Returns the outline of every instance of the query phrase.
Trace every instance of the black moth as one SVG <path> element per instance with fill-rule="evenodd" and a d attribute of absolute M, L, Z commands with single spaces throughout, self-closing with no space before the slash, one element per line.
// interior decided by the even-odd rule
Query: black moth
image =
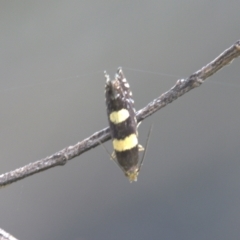
<path fill-rule="evenodd" d="M 116 162 L 128 178 L 130 182 L 137 181 L 137 177 L 139 173 L 142 163 L 143 158 L 140 162 L 139 160 L 138 151 L 143 150 L 142 146 L 138 144 L 138 134 L 137 129 L 138 125 L 136 117 L 136 111 L 134 107 L 134 101 L 132 98 L 132 93 L 130 90 L 130 86 L 125 77 L 123 73 L 122 68 L 118 68 L 117 72 L 114 79 L 112 81 L 105 71 L 106 84 L 105 87 L 105 94 L 107 110 L 108 119 L 110 128 L 114 151 L 112 155 L 112 159 Z"/>

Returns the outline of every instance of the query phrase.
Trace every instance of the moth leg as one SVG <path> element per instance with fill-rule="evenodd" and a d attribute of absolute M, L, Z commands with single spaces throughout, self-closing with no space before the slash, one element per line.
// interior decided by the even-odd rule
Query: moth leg
<path fill-rule="evenodd" d="M 144 151 L 144 147 L 142 145 L 138 144 L 138 151 Z"/>
<path fill-rule="evenodd" d="M 111 160 L 115 161 L 116 159 L 116 154 L 114 150 L 110 157 Z"/>
<path fill-rule="evenodd" d="M 141 123 L 140 121 L 137 125 L 136 130 L 136 134 L 138 137 L 138 131 L 137 130 Z"/>

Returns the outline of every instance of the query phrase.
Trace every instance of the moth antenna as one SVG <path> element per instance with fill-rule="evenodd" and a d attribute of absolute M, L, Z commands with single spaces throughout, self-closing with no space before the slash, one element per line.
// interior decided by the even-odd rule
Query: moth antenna
<path fill-rule="evenodd" d="M 152 123 L 148 133 L 146 142 L 145 146 L 145 150 L 142 157 L 139 167 L 138 172 L 140 172 L 140 170 L 143 164 L 143 161 L 145 157 L 147 150 L 149 142 L 149 139 L 152 131 L 153 125 Z"/>
<path fill-rule="evenodd" d="M 99 140 L 98 141 L 99 143 L 107 153 L 110 157 L 111 160 L 114 160 L 112 156 L 113 155 L 109 153 L 109 152 L 103 143 Z"/>
<path fill-rule="evenodd" d="M 111 161 L 112 159 L 114 163 L 115 162 L 124 172 L 124 169 L 118 164 L 119 163 L 115 160 L 116 156 L 114 151 L 111 155 L 110 153 L 105 146 L 99 139 L 98 141 L 99 143 L 107 153 L 110 157 Z"/>
<path fill-rule="evenodd" d="M 123 172 L 124 170 L 118 163 L 115 158 L 116 158 L 115 152 L 114 151 L 111 155 L 110 153 L 105 146 L 99 139 L 98 141 L 99 143 L 107 153 L 110 157 L 111 160 L 113 160 L 113 162 L 117 164 L 117 166 L 121 168 Z"/>

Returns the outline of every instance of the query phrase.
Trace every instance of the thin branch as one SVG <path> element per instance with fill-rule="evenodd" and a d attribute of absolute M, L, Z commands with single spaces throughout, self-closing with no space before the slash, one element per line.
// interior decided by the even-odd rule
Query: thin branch
<path fill-rule="evenodd" d="M 10 234 L 5 231 L 4 230 L 0 228 L 0 240 L 19 240 L 17 239 Z"/>
<path fill-rule="evenodd" d="M 203 83 L 205 79 L 209 77 L 225 66 L 231 63 L 235 58 L 239 57 L 240 53 L 240 39 L 233 45 L 227 49 L 211 62 L 205 66 L 201 69 L 191 75 L 187 78 L 178 80 L 174 86 L 168 91 L 163 94 L 159 97 L 155 99 L 142 109 L 138 111 L 137 116 L 138 123 L 143 120 L 189 91 L 194 88 L 198 87 Z M 110 139 L 110 134 L 109 127 L 95 133 L 89 137 L 78 143 L 73 146 L 70 146 L 50 156 L 12 171 L 0 175 L 0 187 L 7 185 L 29 176 L 48 169 L 57 166 L 65 165 L 67 161 L 72 159 Z"/>

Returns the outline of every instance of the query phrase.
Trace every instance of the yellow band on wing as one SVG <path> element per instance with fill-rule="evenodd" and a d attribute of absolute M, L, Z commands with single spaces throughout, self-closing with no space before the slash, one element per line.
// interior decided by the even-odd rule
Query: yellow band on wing
<path fill-rule="evenodd" d="M 120 140 L 114 139 L 113 142 L 113 146 L 114 150 L 121 152 L 124 151 L 132 149 L 132 148 L 137 146 L 138 144 L 138 140 L 136 134 L 132 134 L 130 135 L 124 139 Z"/>
<path fill-rule="evenodd" d="M 111 122 L 115 124 L 118 124 L 124 122 L 129 116 L 129 111 L 125 109 L 120 109 L 122 110 L 112 112 L 109 117 Z"/>

